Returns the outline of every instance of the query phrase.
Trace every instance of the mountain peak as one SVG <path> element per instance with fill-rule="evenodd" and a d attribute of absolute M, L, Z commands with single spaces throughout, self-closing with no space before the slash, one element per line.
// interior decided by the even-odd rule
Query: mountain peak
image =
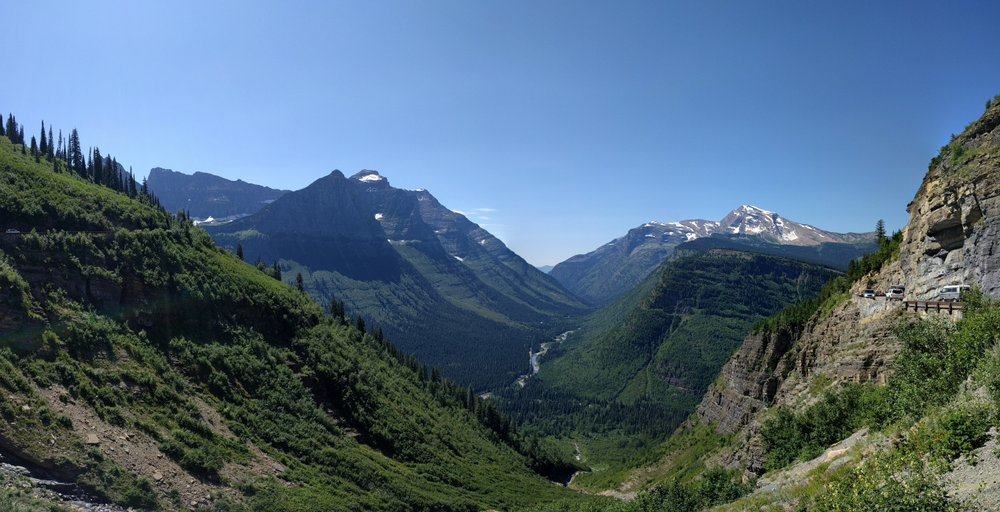
<path fill-rule="evenodd" d="M 381 182 L 388 185 L 388 180 L 384 177 L 380 175 L 377 171 L 373 170 L 363 170 L 351 176 L 351 179 L 372 184 Z"/>
<path fill-rule="evenodd" d="M 755 214 L 774 215 L 774 212 L 763 209 L 753 205 L 748 204 L 744 204 L 730 213 L 742 212 L 740 213 Z"/>

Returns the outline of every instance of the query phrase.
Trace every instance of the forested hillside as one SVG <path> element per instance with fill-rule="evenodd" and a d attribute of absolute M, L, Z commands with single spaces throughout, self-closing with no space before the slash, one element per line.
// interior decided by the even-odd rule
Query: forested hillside
<path fill-rule="evenodd" d="M 248 261 L 278 262 L 287 283 L 301 282 L 303 289 L 325 304 L 343 302 L 349 312 L 384 331 L 400 348 L 427 363 L 441 368 L 444 374 L 478 390 L 506 385 L 528 368 L 528 348 L 550 330 L 556 328 L 588 309 L 555 281 L 509 250 L 500 240 L 459 214 L 446 209 L 428 192 L 397 189 L 375 171 L 365 171 L 348 178 L 337 170 L 305 188 L 285 195 L 252 216 L 208 229 L 221 246 L 243 253 Z"/>
<path fill-rule="evenodd" d="M 505 396 L 513 415 L 544 434 L 574 438 L 588 447 L 592 463 L 612 464 L 579 479 L 581 485 L 616 478 L 617 470 L 670 433 L 692 411 L 723 365 L 755 322 L 796 301 L 814 295 L 837 272 L 825 267 L 766 255 L 724 249 L 684 250 L 624 298 L 593 315 L 545 358 L 540 373 L 522 389 Z"/>
<path fill-rule="evenodd" d="M 0 135 L 0 227 L 19 230 L 0 235 L 0 389 L 0 456 L 23 464 L 37 475 L 81 487 L 88 500 L 112 502 L 143 509 L 282 510 L 479 510 L 580 499 L 538 476 L 570 467 L 514 430 L 492 407 L 402 354 L 380 334 L 339 315 L 328 315 L 309 297 L 214 245 L 210 237 L 185 217 L 168 214 L 140 186 L 124 185 L 74 158 L 79 141 L 73 132 L 68 164 L 55 152 L 35 155 Z M 0 495 L 0 504 L 29 508 L 60 498 L 39 491 L 24 477 L 16 477 L 9 485 L 27 490 Z"/>

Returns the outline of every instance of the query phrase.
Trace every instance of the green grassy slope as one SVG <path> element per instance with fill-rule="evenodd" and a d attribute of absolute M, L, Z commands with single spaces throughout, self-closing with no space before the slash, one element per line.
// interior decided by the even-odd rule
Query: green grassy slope
<path fill-rule="evenodd" d="M 416 366 L 403 364 L 392 347 L 356 328 L 327 317 L 311 299 L 219 249 L 204 232 L 142 202 L 52 170 L 52 164 L 22 156 L 6 138 L 0 137 L 0 217 L 3 225 L 21 229 L 22 236 L 4 236 L 0 249 L 0 388 L 0 448 L 62 479 L 78 482 L 105 499 L 141 507 L 178 508 L 195 500 L 208 508 L 268 510 L 469 510 L 516 507 L 534 503 L 582 499 L 542 479 L 527 467 L 533 462 L 512 448 L 516 443 L 480 401 L 470 402 L 462 390 L 430 378 Z M 92 431 L 100 436 L 96 446 L 85 442 Z"/>

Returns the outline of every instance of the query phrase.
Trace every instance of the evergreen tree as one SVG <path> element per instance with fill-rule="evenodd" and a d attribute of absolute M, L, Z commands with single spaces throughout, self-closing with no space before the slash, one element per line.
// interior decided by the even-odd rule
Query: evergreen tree
<path fill-rule="evenodd" d="M 366 327 L 365 322 L 363 318 L 359 314 L 356 318 L 356 327 L 363 335 L 366 331 L 365 332 Z"/>
<path fill-rule="evenodd" d="M 17 143 L 17 127 L 13 115 L 9 113 L 7 118 L 6 127 L 5 131 L 7 136 L 13 143 Z"/>
<path fill-rule="evenodd" d="M 46 134 L 45 125 L 43 120 L 41 123 L 41 131 L 39 145 L 39 150 L 40 154 L 44 155 L 48 155 L 48 142 Z"/>
<path fill-rule="evenodd" d="M 106 173 L 104 169 L 104 161 L 98 148 L 94 147 L 88 158 L 90 161 L 88 167 L 90 168 L 89 173 L 93 178 L 94 182 L 100 185 L 109 186 Z"/>
<path fill-rule="evenodd" d="M 296 286 L 299 292 L 304 292 L 304 284 L 303 277 L 301 273 L 297 273 L 296 278 Z"/>
<path fill-rule="evenodd" d="M 20 125 L 18 129 L 18 143 L 22 144 L 22 147 L 25 143 L 24 132 L 23 125 Z"/>
<path fill-rule="evenodd" d="M 282 279 L 282 276 L 280 267 L 276 261 L 275 263 L 274 261 L 272 270 L 274 278 L 279 281 L 283 280 Z"/>
<path fill-rule="evenodd" d="M 53 145 L 54 144 L 53 133 L 51 125 L 50 124 L 48 134 L 48 145 L 46 155 L 50 161 L 53 159 L 55 155 Z"/>
<path fill-rule="evenodd" d="M 136 182 L 131 166 L 130 165 L 128 183 L 129 187 L 129 196 L 134 197 L 137 195 Z"/>
<path fill-rule="evenodd" d="M 67 151 L 67 158 L 70 169 L 79 175 L 84 176 L 86 173 L 86 165 L 81 147 L 77 130 L 74 128 L 70 133 Z"/>
<path fill-rule="evenodd" d="M 876 222 L 875 232 L 877 240 L 880 244 L 884 244 L 887 240 L 885 225 L 884 220 L 880 219 Z"/>
<path fill-rule="evenodd" d="M 236 255 L 241 261 L 245 261 L 244 256 L 244 251 L 242 245 L 238 242 L 236 249 Z"/>
<path fill-rule="evenodd" d="M 2 118 L 2 114 L 0 114 L 0 136 L 6 136 L 7 134 L 7 130 Z"/>
<path fill-rule="evenodd" d="M 32 135 L 30 145 L 30 152 L 37 162 L 39 150 L 38 144 L 36 138 Z"/>

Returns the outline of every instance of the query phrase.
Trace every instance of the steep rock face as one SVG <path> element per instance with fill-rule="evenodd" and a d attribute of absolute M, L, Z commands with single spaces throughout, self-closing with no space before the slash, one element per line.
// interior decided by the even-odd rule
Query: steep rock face
<path fill-rule="evenodd" d="M 811 402 L 828 385 L 849 382 L 882 381 L 901 345 L 892 332 L 902 322 L 914 321 L 916 315 L 904 312 L 899 303 L 858 298 L 859 291 L 870 286 L 883 290 L 892 285 L 905 285 L 909 300 L 934 300 L 943 285 L 966 284 L 980 287 L 987 295 L 1000 296 L 1000 153 L 1000 105 L 995 105 L 978 121 L 972 124 L 931 162 L 931 167 L 909 208 L 910 220 L 904 231 L 898 260 L 891 261 L 878 272 L 854 284 L 850 297 L 828 313 L 817 315 L 799 331 L 751 334 L 724 368 L 691 419 L 712 426 L 721 434 L 737 436 L 736 447 L 720 456 L 725 464 L 758 474 L 763 472 L 763 451 L 758 434 L 767 408 L 775 406 L 797 407 Z"/>
<path fill-rule="evenodd" d="M 905 318 L 898 306 L 866 304 L 867 299 L 852 298 L 824 317 L 815 319 L 799 331 L 760 332 L 750 335 L 730 361 L 724 366 L 716 383 L 705 395 L 695 414 L 700 423 L 712 425 L 721 435 L 736 435 L 740 442 L 734 443 L 735 449 L 721 457 L 726 464 L 758 474 L 763 472 L 764 452 L 757 435 L 762 423 L 762 413 L 772 406 L 798 406 L 809 403 L 828 385 L 851 382 L 883 382 L 891 362 L 901 347 L 893 333 L 895 326 Z"/>
<path fill-rule="evenodd" d="M 993 295 L 1000 293 L 1000 110 L 995 106 L 953 141 L 946 154 L 938 158 L 909 208 L 912 220 L 907 228 L 900 264 L 900 269 L 918 298 L 931 298 L 941 284 L 973 284 L 981 286 L 984 292 Z"/>

